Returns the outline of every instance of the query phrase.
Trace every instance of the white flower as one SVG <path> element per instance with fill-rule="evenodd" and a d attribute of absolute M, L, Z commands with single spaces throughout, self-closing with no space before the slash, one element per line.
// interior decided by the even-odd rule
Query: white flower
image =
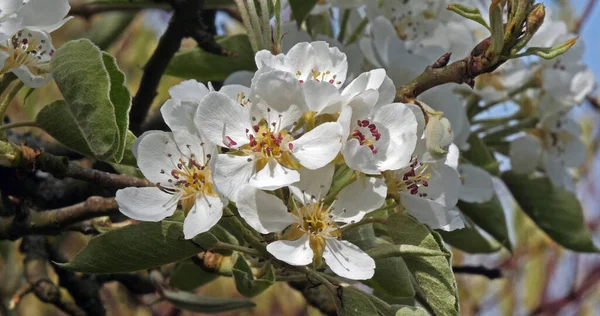
<path fill-rule="evenodd" d="M 461 185 L 459 199 L 466 202 L 473 203 L 483 203 L 492 199 L 494 195 L 494 189 L 491 175 L 485 170 L 470 164 L 459 164 L 457 170 L 460 175 Z"/>
<path fill-rule="evenodd" d="M 328 43 L 321 41 L 308 43 L 304 42 L 299 43 L 293 47 L 285 54 L 273 55 L 270 51 L 264 50 L 257 52 L 255 58 L 256 64 L 258 68 L 257 76 L 266 71 L 279 70 L 285 71 L 294 74 L 299 82 L 303 83 L 311 80 L 328 82 L 338 88 L 345 83 L 348 67 L 347 57 L 336 47 L 329 47 Z"/>
<path fill-rule="evenodd" d="M 344 126 L 344 145 L 342 151 L 346 163 L 350 168 L 368 174 L 379 174 L 383 171 L 399 169 L 408 165 L 418 140 L 418 119 L 415 115 L 422 115 L 419 108 L 417 112 L 410 108 L 417 106 L 398 103 L 388 104 L 375 109 L 371 114 L 371 108 L 364 105 L 370 102 L 360 102 L 360 106 L 354 106 L 357 102 L 351 102 L 344 109 L 338 121 Z"/>
<path fill-rule="evenodd" d="M 219 196 L 212 181 L 211 168 L 211 157 L 216 153 L 214 145 L 202 142 L 200 138 L 185 132 L 177 133 L 177 140 L 172 133 L 156 131 L 151 131 L 143 134 L 136 142 L 133 148 L 140 170 L 149 181 L 156 183 L 156 187 L 138 188 L 132 187 L 120 190 L 116 193 L 116 198 L 120 211 L 125 215 L 136 220 L 149 221 L 159 221 L 173 214 L 179 203 L 186 214 L 184 224 L 184 235 L 186 239 L 192 238 L 198 234 L 207 231 L 218 222 L 222 215 L 222 209 L 226 201 Z"/>
<path fill-rule="evenodd" d="M 72 17 L 65 18 L 70 9 L 69 0 L 56 0 L 52 1 L 42 0 L 4 0 L 0 2 L 0 41 L 8 39 L 14 35 L 19 30 L 26 28 L 32 31 L 52 32 L 60 27 Z"/>
<path fill-rule="evenodd" d="M 456 214 L 450 211 L 458 201 L 461 185 L 459 175 L 455 169 L 458 161 L 458 149 L 450 150 L 445 158 L 435 159 L 426 149 L 425 143 L 421 141 L 418 145 L 410 165 L 392 173 L 393 177 L 386 177 L 387 184 L 391 194 L 394 194 L 404 208 L 413 216 L 433 229 L 447 229 L 455 226 L 450 224 L 455 220 Z"/>
<path fill-rule="evenodd" d="M 556 113 L 542 119 L 538 128 L 531 131 L 531 133 L 522 136 L 512 141 L 510 147 L 509 154 L 511 158 L 512 170 L 518 173 L 529 173 L 535 171 L 538 167 L 544 170 L 554 185 L 568 189 L 573 189 L 574 185 L 573 180 L 567 169 L 581 166 L 584 163 L 587 156 L 587 150 L 585 145 L 580 138 L 581 128 L 577 122 L 561 113 Z"/>
<path fill-rule="evenodd" d="M 335 158 L 341 147 L 342 126 L 336 122 L 326 122 L 303 134 L 291 132 L 303 115 L 305 103 L 300 84 L 291 74 L 279 71 L 272 71 L 259 75 L 252 88 L 255 98 L 252 102 L 252 109 L 246 105 L 244 100 L 236 102 L 223 93 L 212 92 L 202 99 L 196 115 L 196 122 L 202 134 L 206 135 L 208 140 L 229 149 L 227 153 L 219 155 L 215 167 L 215 182 L 226 197 L 235 201 L 235 196 L 240 187 L 248 183 L 256 188 L 271 190 L 289 185 L 300 180 L 298 170 L 301 166 L 311 169 L 317 169 L 323 167 Z"/>
<path fill-rule="evenodd" d="M 67 0 L 54 1 L 38 0 L 32 0 L 24 2 L 11 0 L 0 5 L 0 73 L 12 72 L 26 85 L 33 88 L 41 87 L 51 79 L 49 63 L 54 51 L 51 38 L 48 33 L 62 26 L 70 18 L 64 19 L 70 8 Z"/>
<path fill-rule="evenodd" d="M 36 31 L 24 29 L 17 32 L 12 38 L 0 43 L 0 73 L 12 72 L 25 84 L 29 87 L 37 88 L 42 86 L 51 80 L 50 65 L 50 61 L 55 51 L 49 34 L 42 31 Z"/>
<path fill-rule="evenodd" d="M 361 220 L 368 213 L 380 207 L 384 203 L 387 189 L 381 179 L 373 178 L 360 179 L 352 183 L 342 190 L 333 204 L 326 205 L 320 195 L 326 193 L 331 183 L 333 172 L 322 170 L 311 171 L 303 170 L 302 178 L 309 178 L 313 180 L 299 184 L 295 189 L 291 189 L 292 195 L 289 209 L 279 198 L 248 186 L 244 187 L 240 192 L 238 204 L 239 213 L 251 226 L 261 233 L 283 232 L 280 239 L 267 245 L 267 250 L 276 258 L 292 265 L 300 266 L 312 263 L 319 267 L 323 259 L 332 271 L 342 277 L 357 280 L 369 279 L 374 275 L 375 261 L 356 246 L 342 239 L 341 228 L 343 224 Z M 313 189 L 320 182 L 318 195 L 306 196 L 304 189 Z M 323 169 L 334 168 L 329 166 Z"/>

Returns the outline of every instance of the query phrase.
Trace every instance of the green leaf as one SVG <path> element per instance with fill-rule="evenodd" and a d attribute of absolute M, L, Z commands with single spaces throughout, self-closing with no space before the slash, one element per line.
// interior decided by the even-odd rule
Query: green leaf
<path fill-rule="evenodd" d="M 594 244 L 592 237 L 585 224 L 582 208 L 577 198 L 573 193 L 553 185 L 547 177 L 530 175 L 522 175 L 511 172 L 504 172 L 502 178 L 523 210 L 546 234 L 556 242 L 568 249 L 581 252 L 598 252 L 598 248 Z"/>
<path fill-rule="evenodd" d="M 289 0 L 289 4 L 292 10 L 293 17 L 297 21 L 297 25 L 300 26 L 315 6 L 317 4 L 317 0 Z"/>
<path fill-rule="evenodd" d="M 429 314 L 423 309 L 418 307 L 402 306 L 396 311 L 395 316 L 428 316 Z"/>
<path fill-rule="evenodd" d="M 52 73 L 56 83 L 64 97 L 65 101 L 55 101 L 40 112 L 36 119 L 38 125 L 56 139 L 70 148 L 83 154 L 99 158 L 111 162 L 120 162 L 123 156 L 128 126 L 128 116 L 131 98 L 128 90 L 125 85 L 125 76 L 118 68 L 113 57 L 101 51 L 87 39 L 68 42 L 57 50 L 51 62 Z"/>
<path fill-rule="evenodd" d="M 473 254 L 485 253 L 485 254 L 497 252 L 502 248 L 497 242 L 492 242 L 482 235 L 476 228 L 471 225 L 470 227 L 466 227 L 449 232 L 440 230 L 437 231 L 442 237 L 445 242 L 458 249 Z"/>
<path fill-rule="evenodd" d="M 392 257 L 405 256 L 448 256 L 448 254 L 442 251 L 434 250 L 417 246 L 411 245 L 401 245 L 388 244 L 384 245 L 381 245 L 374 248 L 368 250 L 367 254 L 374 259 L 388 258 Z"/>
<path fill-rule="evenodd" d="M 137 167 L 137 162 L 136 158 L 133 153 L 132 148 L 133 145 L 137 138 L 136 137 L 131 131 L 127 131 L 127 133 L 124 147 L 125 149 L 124 151 L 122 161 L 121 159 L 120 164 L 125 165 L 136 167 Z"/>
<path fill-rule="evenodd" d="M 440 236 L 435 232 L 431 232 L 427 227 L 408 215 L 397 213 L 390 216 L 388 220 L 388 231 L 395 244 L 408 244 L 446 253 L 449 256 L 439 256 L 417 257 L 412 256 L 404 258 L 405 263 L 413 275 L 426 301 L 437 315 L 459 315 L 458 295 L 457 288 L 451 266 L 451 254 L 444 246 Z"/>
<path fill-rule="evenodd" d="M 204 82 L 209 81 L 223 81 L 233 72 L 245 70 L 250 71 L 255 71 L 256 67 L 254 59 L 254 54 L 247 36 L 245 35 L 235 35 L 223 37 L 216 42 L 234 55 L 230 57 L 220 56 L 206 52 L 198 47 L 180 52 L 175 55 L 166 69 L 165 74 L 188 79 L 193 79 Z"/>
<path fill-rule="evenodd" d="M 216 238 L 209 233 L 199 234 L 193 241 L 185 240 L 183 234 L 183 223 L 164 220 L 163 222 L 142 222 L 107 232 L 90 240 L 87 246 L 83 249 L 69 262 L 61 265 L 65 268 L 73 271 L 89 273 L 120 273 L 131 272 L 153 268 L 161 265 L 179 261 L 190 257 L 200 252 L 204 248 L 209 248 L 213 245 Z"/>
<path fill-rule="evenodd" d="M 233 267 L 232 272 L 236 287 L 239 293 L 246 297 L 253 297 L 263 292 L 275 283 L 275 273 L 273 268 L 270 264 L 266 267 L 267 271 L 265 275 L 258 279 L 255 278 L 250 267 L 241 254 L 237 259 Z"/>
<path fill-rule="evenodd" d="M 403 259 L 399 257 L 390 258 L 374 259 L 376 264 L 375 275 L 369 280 L 364 282 L 375 290 L 377 294 L 383 294 L 395 298 L 413 297 L 415 292 L 411 282 L 411 275 Z M 373 225 L 363 225 L 344 233 L 343 237 L 347 240 L 364 250 L 367 251 L 381 244 L 389 244 L 382 241 L 375 236 Z"/>
<path fill-rule="evenodd" d="M 178 263 L 176 267 L 175 267 L 169 280 L 169 285 L 180 290 L 187 291 L 191 291 L 217 278 L 217 274 L 208 272 L 191 260 L 185 260 Z"/>
<path fill-rule="evenodd" d="M 351 286 L 344 286 L 339 289 L 341 298 L 341 301 L 337 303 L 338 315 L 351 316 L 378 315 L 378 311 L 367 295 L 367 294 Z"/>
<path fill-rule="evenodd" d="M 504 246 L 507 250 L 512 251 L 512 247 L 510 243 L 509 234 L 503 207 L 497 196 L 494 196 L 490 201 L 482 203 L 468 203 L 459 201 L 457 205 L 461 212 L 470 218 L 474 223 L 485 231 Z"/>
<path fill-rule="evenodd" d="M 255 303 L 249 300 L 244 299 L 226 298 L 200 296 L 189 292 L 166 290 L 164 290 L 164 297 L 171 303 L 179 308 L 200 313 L 218 313 L 231 310 L 254 307 Z"/>
<path fill-rule="evenodd" d="M 500 175 L 499 164 L 495 157 L 493 152 L 485 143 L 476 133 L 473 133 L 469 136 L 468 141 L 470 147 L 468 151 L 462 152 L 462 156 L 468 160 L 472 164 L 480 167 L 488 172 L 493 175 Z"/>

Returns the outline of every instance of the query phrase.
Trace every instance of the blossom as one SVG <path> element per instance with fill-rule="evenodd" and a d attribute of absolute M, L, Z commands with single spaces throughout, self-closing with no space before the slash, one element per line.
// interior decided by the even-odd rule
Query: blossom
<path fill-rule="evenodd" d="M 220 154 L 215 165 L 215 182 L 226 197 L 235 201 L 235 196 L 240 187 L 248 183 L 256 188 L 271 190 L 287 186 L 299 180 L 298 168 L 318 169 L 326 165 L 336 157 L 341 147 L 342 126 L 336 122 L 325 122 L 308 131 L 294 132 L 293 130 L 303 116 L 305 103 L 299 82 L 291 74 L 280 71 L 271 71 L 259 75 L 252 88 L 254 98 L 250 107 L 247 103 L 247 98 L 241 96 L 236 102 L 222 92 L 212 92 L 202 99 L 196 115 L 196 124 L 209 141 L 228 149 L 227 153 Z"/>
<path fill-rule="evenodd" d="M 383 205 L 386 193 L 386 187 L 381 179 L 373 178 L 359 179 L 345 187 L 330 205 L 322 197 L 329 189 L 333 173 L 326 170 L 311 171 L 304 169 L 301 179 L 309 178 L 314 180 L 298 184 L 295 189 L 289 188 L 293 195 L 287 205 L 278 198 L 249 186 L 244 187 L 239 193 L 238 209 L 240 214 L 249 225 L 262 234 L 283 232 L 278 240 L 267 245 L 267 251 L 276 258 L 291 265 L 302 266 L 313 262 L 316 267 L 320 266 L 323 259 L 330 269 L 339 276 L 350 279 L 360 280 L 372 278 L 376 262 L 359 248 L 351 243 L 342 239 L 342 230 L 343 224 L 359 221 L 368 213 Z M 314 178 L 322 180 L 317 195 L 307 196 L 304 188 L 316 190 L 314 184 L 320 182 Z M 333 166 L 324 167 L 332 170 Z M 304 187 L 307 183 L 314 185 Z"/>
<path fill-rule="evenodd" d="M 524 174 L 532 172 L 539 168 L 544 170 L 554 185 L 568 189 L 573 189 L 574 185 L 571 175 L 568 173 L 567 168 L 573 168 L 581 166 L 585 161 L 587 154 L 586 146 L 580 138 L 581 133 L 581 129 L 578 123 L 574 120 L 565 116 L 561 113 L 556 113 L 542 119 L 538 127 L 529 131 L 530 132 L 512 141 L 510 145 L 509 154 L 513 171 Z"/>
<path fill-rule="evenodd" d="M 171 97 L 161 108 L 163 118 L 172 131 L 171 133 L 156 131 L 147 132 L 137 139 L 132 148 L 140 169 L 146 178 L 157 185 L 156 187 L 142 188 L 126 188 L 117 192 L 117 200 L 121 212 L 130 218 L 148 221 L 158 221 L 172 215 L 179 204 L 187 214 L 184 224 L 184 236 L 188 239 L 208 230 L 218 222 L 222 214 L 222 208 L 227 202 L 219 193 L 213 181 L 214 159 L 217 153 L 216 146 L 208 141 L 198 130 L 194 122 L 194 117 L 200 101 L 214 89 L 192 80 L 187 80 L 169 89 Z M 222 93 L 242 93 L 248 88 L 236 86 L 221 89 Z"/>
<path fill-rule="evenodd" d="M 382 106 L 370 113 L 371 108 L 366 106 L 352 107 L 357 102 L 352 102 L 342 110 L 339 121 L 344 127 L 344 144 L 342 151 L 346 164 L 353 169 L 368 174 L 378 174 L 386 170 L 395 170 L 408 165 L 418 140 L 418 120 L 416 115 L 422 115 L 420 109 L 410 109 L 415 105 L 407 105 L 400 103 L 393 103 Z M 360 102 L 361 105 L 369 103 Z"/>
<path fill-rule="evenodd" d="M 2 11 L 0 18 L 0 73 L 12 72 L 29 87 L 36 88 L 40 87 L 51 80 L 49 65 L 54 49 L 49 33 L 63 25 L 68 19 L 64 18 L 70 8 L 68 0 L 54 1 L 32 0 L 27 2 L 19 2 L 10 1 L 0 7 Z"/>
<path fill-rule="evenodd" d="M 492 199 L 494 195 L 493 181 L 491 175 L 483 169 L 470 164 L 459 164 L 456 169 L 460 175 L 461 184 L 459 196 L 460 200 L 471 203 L 483 203 Z"/>
<path fill-rule="evenodd" d="M 179 133 L 177 140 L 172 133 L 157 131 L 145 132 L 136 142 L 133 148 L 140 169 L 147 179 L 156 184 L 156 187 L 136 188 L 131 187 L 120 190 L 116 193 L 116 198 L 120 211 L 125 215 L 136 220 L 149 221 L 159 221 L 173 214 L 179 203 L 186 214 L 183 231 L 185 238 L 189 239 L 200 233 L 207 231 L 218 222 L 222 215 L 222 209 L 226 201 L 219 196 L 212 180 L 211 161 L 216 152 L 214 145 L 203 142 L 197 137 L 188 133 Z"/>

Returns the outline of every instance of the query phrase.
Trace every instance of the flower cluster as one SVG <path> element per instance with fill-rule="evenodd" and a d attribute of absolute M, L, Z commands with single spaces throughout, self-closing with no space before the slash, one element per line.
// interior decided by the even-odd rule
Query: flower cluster
<path fill-rule="evenodd" d="M 188 239 L 207 231 L 221 219 L 224 207 L 231 201 L 248 225 L 262 234 L 274 234 L 275 240 L 266 247 L 271 256 L 292 265 L 325 264 L 338 275 L 352 279 L 369 279 L 374 273 L 375 263 L 365 252 L 344 239 L 343 232 L 346 225 L 359 222 L 368 214 L 385 206 L 387 197 L 396 203 L 395 211 L 406 211 L 434 229 L 452 230 L 463 226 L 454 208 L 460 195 L 475 196 L 468 186 L 462 189 L 457 147 L 452 144 L 452 129 L 443 114 L 425 105 L 394 103 L 395 86 L 382 68 L 360 74 L 350 82 L 346 82 L 348 67 L 346 54 L 324 42 L 304 42 L 296 45 L 285 54 L 274 55 L 267 50 L 256 53 L 257 70 L 253 75 L 251 86 L 225 85 L 219 91 L 192 80 L 183 82 L 170 90 L 171 99 L 162 106 L 161 113 L 172 132 L 149 131 L 138 138 L 133 148 L 141 171 L 156 187 L 122 189 L 117 194 L 117 202 L 125 215 L 137 220 L 158 221 L 172 215 L 178 206 L 185 212 L 184 235 Z M 343 183 L 332 186 L 334 174 L 350 174 Z"/>
<path fill-rule="evenodd" d="M 41 87 L 51 79 L 50 68 L 50 61 L 55 50 L 49 33 L 61 27 L 70 18 L 65 18 L 70 8 L 68 0 L 51 1 L 43 0 L 5 0 L 0 5 L 0 75 L 11 71 L 26 85 L 33 88 Z"/>

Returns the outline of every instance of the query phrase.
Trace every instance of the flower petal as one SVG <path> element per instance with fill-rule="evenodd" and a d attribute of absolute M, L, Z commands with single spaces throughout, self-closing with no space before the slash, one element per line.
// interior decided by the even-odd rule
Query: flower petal
<path fill-rule="evenodd" d="M 518 173 L 529 173 L 534 171 L 540 163 L 542 148 L 539 140 L 531 135 L 527 134 L 512 141 L 509 150 L 509 154 L 511 161 L 512 170 Z"/>
<path fill-rule="evenodd" d="M 287 111 L 293 105 L 300 107 L 303 111 L 305 105 L 304 98 L 302 91 L 301 85 L 293 74 L 288 72 L 278 70 L 274 70 L 257 75 L 252 86 L 251 98 L 254 104 L 262 108 L 269 108 L 280 113 Z"/>
<path fill-rule="evenodd" d="M 181 130 L 185 130 L 189 133 L 197 133 L 197 128 L 194 120 L 195 114 L 198 104 L 190 102 L 180 102 L 174 99 L 169 99 L 164 103 L 160 109 L 161 114 L 165 122 L 174 133 Z"/>
<path fill-rule="evenodd" d="M 252 128 L 252 124 L 250 118 L 250 111 L 248 107 L 245 107 L 233 100 L 224 93 L 216 92 L 210 92 L 201 102 L 196 113 L 195 121 L 200 131 L 209 141 L 220 146 L 231 147 L 239 147 L 249 142 L 246 131 Z"/>
<path fill-rule="evenodd" d="M 379 68 L 361 74 L 355 79 L 347 86 L 343 89 L 342 95 L 346 96 L 351 98 L 360 93 L 370 89 L 378 90 L 383 83 L 386 77 L 385 69 Z"/>
<path fill-rule="evenodd" d="M 171 178 L 170 174 L 171 170 L 176 169 L 176 161 L 182 156 L 173 137 L 172 133 L 158 132 L 146 133 L 136 140 L 133 148 L 137 148 L 137 163 L 141 171 L 148 180 L 154 183 L 160 183 L 165 186 Z"/>
<path fill-rule="evenodd" d="M 325 261 L 331 270 L 338 275 L 345 278 L 355 280 L 366 280 L 373 277 L 375 269 L 375 261 L 357 246 L 345 240 L 327 239 L 323 254 Z"/>
<path fill-rule="evenodd" d="M 282 165 L 274 159 L 270 159 L 264 168 L 253 175 L 249 180 L 250 185 L 256 188 L 266 190 L 274 190 L 294 183 L 300 181 L 300 175 L 298 171 L 287 168 Z"/>
<path fill-rule="evenodd" d="M 313 258 L 313 250 L 310 248 L 308 235 L 305 235 L 294 241 L 283 240 L 275 241 L 266 246 L 268 252 L 272 254 L 274 257 L 291 265 L 298 266 L 303 266 L 311 263 Z"/>
<path fill-rule="evenodd" d="M 366 146 L 361 145 L 357 139 L 353 138 L 348 141 L 342 149 L 342 153 L 344 158 L 345 163 L 352 169 L 368 174 L 373 175 L 377 175 L 381 173 L 378 168 L 375 156 L 371 150 L 371 149 Z"/>
<path fill-rule="evenodd" d="M 130 187 L 124 189 L 118 190 L 115 198 L 119 207 L 120 212 L 130 218 L 143 221 L 159 221 L 169 216 L 173 215 L 177 207 L 178 200 L 172 195 L 166 193 L 155 187 L 138 188 Z"/>
<path fill-rule="evenodd" d="M 194 205 L 185 217 L 183 230 L 185 239 L 190 239 L 201 233 L 203 233 L 211 229 L 221 219 L 223 212 L 223 202 L 220 197 L 201 195 L 199 195 Z"/>
<path fill-rule="evenodd" d="M 253 228 L 262 234 L 266 234 L 276 232 L 280 232 L 295 222 L 295 218 L 289 213 L 287 208 L 280 199 L 273 195 L 264 192 L 250 186 L 246 185 L 239 192 L 237 205 L 240 216 Z"/>
<path fill-rule="evenodd" d="M 387 191 L 387 187 L 383 179 L 372 177 L 368 177 L 365 179 L 359 179 L 353 182 L 341 190 L 335 203 L 333 213 L 336 221 L 348 223 L 355 221 L 358 222 L 368 213 L 382 206 L 385 201 Z"/>
<path fill-rule="evenodd" d="M 328 82 L 322 81 L 315 81 L 311 80 L 302 84 L 302 88 L 308 111 L 312 112 L 316 112 L 316 115 L 325 114 L 331 114 L 339 112 L 342 104 L 342 98 L 337 88 Z"/>
<path fill-rule="evenodd" d="M 240 156 L 224 154 L 219 154 L 216 161 L 214 162 L 213 179 L 217 191 L 230 200 L 235 202 L 237 193 L 240 188 L 248 184 L 248 181 L 254 172 L 255 163 L 246 156 Z"/>
<path fill-rule="evenodd" d="M 434 201 L 405 192 L 400 192 L 401 202 L 408 212 L 410 214 L 426 225 L 433 229 L 438 229 L 447 225 L 451 224 L 453 219 L 446 207 Z"/>
<path fill-rule="evenodd" d="M 173 86 L 169 90 L 169 94 L 172 99 L 179 101 L 192 101 L 199 102 L 209 93 L 209 89 L 202 83 L 195 80 L 187 80 Z"/>
<path fill-rule="evenodd" d="M 393 103 L 381 107 L 375 114 L 373 120 L 378 129 L 389 138 L 390 144 L 384 148 L 378 149 L 376 156 L 378 163 L 378 169 L 382 171 L 399 169 L 407 165 L 410 161 L 418 140 L 417 134 L 418 122 L 416 117 L 410 108 L 401 103 Z"/>
<path fill-rule="evenodd" d="M 329 164 L 324 167 L 314 170 L 303 168 L 299 169 L 298 171 L 300 175 L 300 181 L 296 182 L 288 187 L 296 199 L 300 201 L 309 200 L 314 195 L 319 201 L 319 197 L 324 197 L 330 189 L 335 169 L 335 164 Z"/>
<path fill-rule="evenodd" d="M 473 165 L 467 164 L 462 164 L 458 166 L 458 172 L 460 173 L 462 185 L 460 191 L 460 200 L 471 203 L 482 203 L 491 200 L 494 195 L 494 191 L 493 182 L 490 174 L 486 171 Z"/>
<path fill-rule="evenodd" d="M 293 146 L 292 155 L 305 167 L 309 169 L 317 169 L 326 165 L 334 159 L 340 151 L 342 145 L 341 141 L 342 131 L 342 126 L 336 122 L 328 122 L 320 125 L 291 143 Z"/>

